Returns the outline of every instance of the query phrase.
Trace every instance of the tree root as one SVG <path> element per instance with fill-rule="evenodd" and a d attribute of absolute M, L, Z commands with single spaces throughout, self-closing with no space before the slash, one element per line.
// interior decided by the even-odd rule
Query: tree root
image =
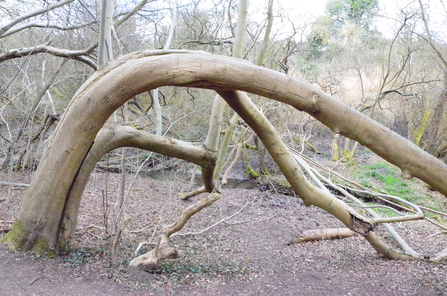
<path fill-rule="evenodd" d="M 214 192 L 194 204 L 187 207 L 182 213 L 179 219 L 174 223 L 164 227 L 157 243 L 156 247 L 152 250 L 134 259 L 130 262 L 130 266 L 138 267 L 143 270 L 150 271 L 160 266 L 162 260 L 179 258 L 181 252 L 175 248 L 170 246 L 170 236 L 175 233 L 181 230 L 193 215 L 217 201 L 221 195 Z"/>

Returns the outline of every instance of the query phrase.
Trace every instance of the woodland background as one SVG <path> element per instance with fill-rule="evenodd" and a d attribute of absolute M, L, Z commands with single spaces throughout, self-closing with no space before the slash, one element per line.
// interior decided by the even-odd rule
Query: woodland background
<path fill-rule="evenodd" d="M 310 81 L 332 96 L 378 121 L 444 161 L 447 155 L 446 89 L 447 77 L 446 45 L 439 19 L 434 17 L 433 7 L 442 8 L 435 13 L 447 15 L 442 2 L 435 5 L 434 1 L 410 1 L 404 2 L 391 18 L 396 26 L 385 35 L 377 30 L 377 24 L 383 20 L 378 0 L 333 0 L 327 2 L 325 15 L 316 17 L 294 15 L 281 7 L 281 1 L 274 2 L 272 31 L 262 66 Z M 27 182 L 26 174 L 35 170 L 46 143 L 75 92 L 97 70 L 99 22 L 102 4 L 97 1 L 4 1 L 0 2 L 0 142 L 1 163 L 5 190 L 2 225 L 12 221 L 20 200 L 13 188 Z M 143 1 L 115 1 L 112 36 L 113 57 L 145 49 L 163 49 L 167 43 L 172 20 L 176 18 L 176 25 L 169 49 L 201 50 L 228 56 L 232 56 L 237 20 L 238 1 Z M 447 206 L 444 200 L 419 183 L 402 182 L 392 166 L 379 161 L 365 148 L 337 135 L 314 119 L 285 105 L 253 96 L 252 98 L 276 128 L 287 145 L 349 175 L 364 186 L 403 197 L 431 209 L 429 217 L 445 232 L 445 214 Z M 208 128 L 213 92 L 194 88 L 163 87 L 159 89 L 163 135 L 193 143 L 203 143 Z M 243 147 L 238 163 L 230 173 L 237 186 L 244 180 L 260 190 L 294 195 L 283 179 L 275 177 L 279 170 L 269 157 L 256 150 L 256 139 L 243 122 L 239 123 L 229 149 Z M 116 150 L 105 157 L 98 165 L 88 193 L 98 197 L 96 219 L 102 219 L 100 232 L 90 232 L 85 225 L 78 243 L 93 244 L 87 237 L 91 234 L 108 238 L 113 200 L 118 194 L 119 188 L 108 184 L 109 173 L 121 172 L 121 151 Z M 126 149 L 126 172 L 135 175 L 181 179 L 183 185 L 175 185 L 181 195 L 191 189 L 190 176 L 195 174 L 194 167 L 173 159 L 134 149 Z M 115 120 L 124 125 L 156 133 L 157 125 L 153 93 L 145 93 L 134 98 L 115 114 Z M 249 11 L 243 58 L 256 64 L 263 45 L 262 40 L 267 24 L 267 2 Z M 129 215 L 124 215 L 123 222 L 129 229 L 135 226 L 155 233 L 158 225 L 137 224 Z M 126 251 L 139 239 L 126 232 L 123 245 Z M 233 113 L 228 108 L 224 115 L 224 122 L 228 123 Z M 162 268 L 178 271 L 180 267 L 169 263 Z M 161 214 L 155 212 L 147 220 L 157 221 Z M 287 198 L 279 199 L 279 206 L 291 203 Z M 117 262 L 128 260 L 127 254 Z M 98 179 L 106 185 L 97 186 Z M 99 224 L 89 220 L 88 225 Z"/>

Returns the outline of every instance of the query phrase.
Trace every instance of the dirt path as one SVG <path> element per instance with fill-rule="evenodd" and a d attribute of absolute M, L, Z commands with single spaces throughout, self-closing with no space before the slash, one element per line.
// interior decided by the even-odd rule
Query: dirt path
<path fill-rule="evenodd" d="M 12 252 L 0 246 L 0 295 L 382 295 L 447 295 L 447 266 L 415 261 L 400 262 L 387 260 L 380 256 L 359 236 L 342 240 L 311 242 L 287 246 L 302 230 L 341 226 L 333 217 L 315 208 L 305 208 L 298 199 L 266 192 L 236 189 L 226 190 L 221 200 L 192 219 L 185 232 L 198 231 L 238 211 L 245 205 L 238 215 L 199 235 L 177 236 L 173 240 L 177 247 L 185 253 L 180 260 L 166 262 L 158 273 L 153 274 L 128 268 L 127 264 L 139 242 L 148 240 L 154 242 L 150 235 L 162 225 L 174 220 L 186 204 L 177 198 L 185 185 L 181 183 L 166 183 L 149 179 L 139 179 L 127 203 L 122 225 L 125 230 L 119 252 L 122 264 L 115 268 L 110 267 L 107 247 L 110 239 L 104 239 L 103 206 L 100 184 L 106 176 L 96 175 L 90 184 L 83 202 L 77 237 L 80 249 L 74 253 L 55 259 L 39 259 L 30 254 Z M 431 236 L 436 230 L 423 221 L 397 226 L 398 230 L 417 251 L 426 250 L 435 253 L 447 245 L 446 235 Z M 15 189 L 7 206 L 3 203 L 0 220 L 11 220 L 10 212 L 17 211 L 24 190 Z M 115 181 L 114 177 L 108 176 L 109 188 Z"/>

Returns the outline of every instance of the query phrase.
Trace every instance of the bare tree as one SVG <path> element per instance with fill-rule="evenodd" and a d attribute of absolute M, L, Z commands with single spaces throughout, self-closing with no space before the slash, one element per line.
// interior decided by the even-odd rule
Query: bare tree
<path fill-rule="evenodd" d="M 317 188 L 306 180 L 273 129 L 252 102 L 239 93 L 230 90 L 234 89 L 245 91 L 271 98 L 291 105 L 297 109 L 308 113 L 335 131 L 357 141 L 400 168 L 405 179 L 414 176 L 423 180 L 442 193 L 447 196 L 447 188 L 444 177 L 447 173 L 446 165 L 410 142 L 371 119 L 339 102 L 308 83 L 275 71 L 262 68 L 237 59 L 200 53 L 184 52 L 163 52 L 146 51 L 122 57 L 112 62 L 102 71 L 95 74 L 81 87 L 69 106 L 35 174 L 14 227 L 2 240 L 12 248 L 26 250 L 32 249 L 37 252 L 50 251 L 58 246 L 70 196 L 82 165 L 87 158 L 96 135 L 113 111 L 135 95 L 163 85 L 209 88 L 217 90 L 260 137 L 296 192 L 305 202 L 322 208 L 334 215 L 349 228 L 361 234 L 379 252 L 390 258 L 408 258 L 408 256 L 395 251 L 382 242 L 375 232 L 375 224 L 408 220 L 408 217 L 378 218 L 366 218 L 329 193 Z"/>

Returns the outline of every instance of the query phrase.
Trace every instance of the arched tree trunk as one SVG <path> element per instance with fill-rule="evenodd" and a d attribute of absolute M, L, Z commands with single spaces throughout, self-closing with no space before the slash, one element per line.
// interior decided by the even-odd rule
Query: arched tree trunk
<path fill-rule="evenodd" d="M 308 113 L 336 132 L 355 140 L 397 166 L 403 171 L 404 177 L 415 176 L 428 183 L 435 189 L 447 196 L 447 166 L 443 163 L 394 132 L 326 94 L 311 84 L 275 71 L 256 66 L 244 60 L 203 53 L 180 51 L 169 52 L 159 51 L 148 51 L 128 55 L 114 61 L 93 75 L 78 91 L 75 95 L 50 141 L 25 197 L 18 217 L 12 230 L 3 240 L 16 249 L 48 249 L 57 247 L 61 228 L 64 220 L 69 199 L 82 165 L 92 147 L 95 137 L 111 114 L 126 101 L 138 94 L 162 86 L 169 85 L 208 88 L 221 91 L 240 90 L 257 94 L 289 104 L 300 110 Z"/>
<path fill-rule="evenodd" d="M 82 166 L 70 192 L 61 229 L 60 242 L 60 246 L 64 248 L 71 246 L 77 222 L 78 212 L 83 192 L 91 173 L 95 166 L 101 159 L 104 155 L 113 150 L 122 147 L 131 147 L 138 148 L 185 160 L 196 164 L 211 175 L 214 169 L 216 161 L 215 154 L 203 148 L 198 147 L 182 141 L 163 137 L 155 135 L 126 126 L 116 126 L 110 123 L 110 126 L 104 126 L 100 131 L 96 137 L 93 145 L 84 161 Z"/>

